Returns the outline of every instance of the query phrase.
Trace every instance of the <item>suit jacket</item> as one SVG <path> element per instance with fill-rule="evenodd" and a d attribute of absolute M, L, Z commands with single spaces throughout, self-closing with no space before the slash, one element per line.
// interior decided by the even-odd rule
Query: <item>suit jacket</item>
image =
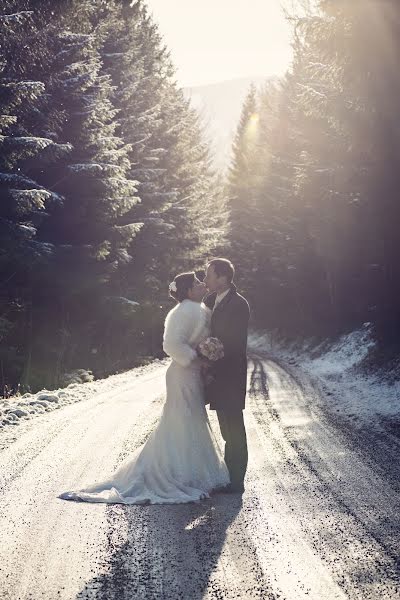
<path fill-rule="evenodd" d="M 224 357 L 216 362 L 211 369 L 215 380 L 206 386 L 206 401 L 210 403 L 210 410 L 222 410 L 226 411 L 245 408 L 245 401 L 247 382 L 247 340 L 250 311 L 248 301 L 237 292 L 236 286 L 232 283 L 229 292 L 216 307 L 211 318 L 211 336 L 219 338 L 224 346 Z M 213 292 L 205 297 L 203 301 L 208 308 L 213 309 L 217 294 Z"/>

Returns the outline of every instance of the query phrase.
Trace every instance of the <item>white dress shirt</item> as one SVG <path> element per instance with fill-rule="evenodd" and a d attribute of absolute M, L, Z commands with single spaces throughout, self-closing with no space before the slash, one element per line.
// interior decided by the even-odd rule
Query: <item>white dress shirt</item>
<path fill-rule="evenodd" d="M 216 296 L 215 305 L 214 303 L 213 312 L 217 306 L 221 301 L 228 293 L 230 290 L 230 288 L 228 288 L 228 289 L 221 293 Z"/>

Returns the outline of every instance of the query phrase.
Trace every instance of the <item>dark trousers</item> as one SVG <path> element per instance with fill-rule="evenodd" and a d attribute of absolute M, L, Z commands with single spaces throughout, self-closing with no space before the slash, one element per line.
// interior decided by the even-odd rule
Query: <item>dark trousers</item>
<path fill-rule="evenodd" d="M 248 459 L 247 440 L 243 417 L 243 413 L 242 409 L 231 409 L 227 410 L 216 410 L 222 436 L 225 442 L 225 449 L 224 458 L 229 471 L 232 485 L 242 485 L 246 471 Z"/>

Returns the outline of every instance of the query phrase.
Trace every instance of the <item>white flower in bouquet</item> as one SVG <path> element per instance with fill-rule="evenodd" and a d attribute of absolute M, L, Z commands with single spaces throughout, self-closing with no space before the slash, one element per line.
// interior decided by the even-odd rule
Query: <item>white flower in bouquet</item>
<path fill-rule="evenodd" d="M 199 344 L 197 349 L 200 356 L 205 358 L 213 362 L 218 360 L 224 357 L 224 347 L 222 343 L 218 338 L 214 337 L 208 337 Z"/>

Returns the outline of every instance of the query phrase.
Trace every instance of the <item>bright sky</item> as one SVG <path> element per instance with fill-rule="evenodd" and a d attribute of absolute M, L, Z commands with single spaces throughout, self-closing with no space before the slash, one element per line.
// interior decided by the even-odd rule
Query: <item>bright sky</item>
<path fill-rule="evenodd" d="M 147 5 L 152 13 L 167 46 L 171 52 L 171 56 L 177 69 L 177 77 L 180 85 L 185 86 L 199 85 L 241 77 L 265 76 L 283 74 L 291 61 L 290 30 L 284 18 L 280 0 L 147 0 Z"/>

